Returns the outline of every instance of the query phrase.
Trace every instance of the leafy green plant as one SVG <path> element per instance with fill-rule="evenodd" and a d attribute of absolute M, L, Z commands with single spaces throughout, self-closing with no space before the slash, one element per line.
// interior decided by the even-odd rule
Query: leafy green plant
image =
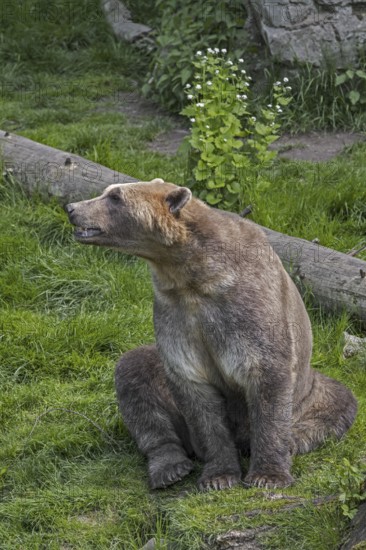
<path fill-rule="evenodd" d="M 353 107 L 358 104 L 362 104 L 362 105 L 366 103 L 366 73 L 363 69 L 353 70 L 349 69 L 348 71 L 342 72 L 336 76 L 335 85 L 337 87 L 342 86 L 340 85 L 348 84 L 348 90 L 345 95 Z"/>
<path fill-rule="evenodd" d="M 366 500 L 365 471 L 360 466 L 354 465 L 346 458 L 344 458 L 340 466 L 338 466 L 338 470 L 340 478 L 340 488 L 341 492 L 339 498 L 343 515 L 351 519 L 353 518 L 361 501 Z"/>
<path fill-rule="evenodd" d="M 190 104 L 183 109 L 182 114 L 188 116 L 192 124 L 191 134 L 187 141 L 191 144 L 194 161 L 192 187 L 199 193 L 199 197 L 211 204 L 231 208 L 241 200 L 248 181 L 254 178 L 259 167 L 268 166 L 277 153 L 268 149 L 269 145 L 277 139 L 282 109 L 292 99 L 287 95 L 291 88 L 285 85 L 289 79 L 275 82 L 273 86 L 273 103 L 255 110 L 250 97 L 250 84 L 251 78 L 243 67 L 244 59 L 239 59 L 237 64 L 225 57 L 226 49 L 208 48 L 206 56 L 199 50 L 193 63 L 196 70 L 193 84 L 186 83 L 185 88 Z"/>
<path fill-rule="evenodd" d="M 157 0 L 156 8 L 160 13 L 161 24 L 156 41 L 157 47 L 152 58 L 150 70 L 147 74 L 142 90 L 144 94 L 161 102 L 165 107 L 178 112 L 185 103 L 184 85 L 192 79 L 194 70 L 192 60 L 196 51 L 216 46 L 233 49 L 238 42 L 239 36 L 245 36 L 243 28 L 245 16 L 244 6 L 233 0 L 207 0 L 203 3 L 192 0 Z"/>

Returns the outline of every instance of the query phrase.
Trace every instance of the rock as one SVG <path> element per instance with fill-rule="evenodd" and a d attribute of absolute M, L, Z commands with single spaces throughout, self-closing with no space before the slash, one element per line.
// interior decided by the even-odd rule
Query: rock
<path fill-rule="evenodd" d="M 345 344 L 343 350 L 343 355 L 347 358 L 357 354 L 363 351 L 366 352 L 366 338 L 361 338 L 344 332 L 344 336 Z"/>
<path fill-rule="evenodd" d="M 316 66 L 322 66 L 328 61 L 332 61 L 337 68 L 347 68 L 357 62 L 359 50 L 366 44 L 366 1 L 361 1 L 356 3 L 350 0 L 246 0 L 246 4 L 252 18 L 269 49 L 272 56 L 284 62 L 309 62 Z"/>
<path fill-rule="evenodd" d="M 102 7 L 108 22 L 111 26 L 114 33 L 117 38 L 124 40 L 128 42 L 133 42 L 144 37 L 151 32 L 151 28 L 143 24 L 135 23 L 131 20 L 131 15 L 127 7 L 123 3 L 118 0 L 102 0 Z"/>
<path fill-rule="evenodd" d="M 218 548 L 220 550 L 260 550 L 264 547 L 260 543 L 261 537 L 269 532 L 274 530 L 274 528 L 269 526 L 262 526 L 256 528 L 241 530 L 233 530 L 221 535 L 216 536 L 214 542 L 214 548 Z"/>
<path fill-rule="evenodd" d="M 150 539 L 140 550 L 154 550 L 156 547 L 156 539 L 154 538 Z"/>
<path fill-rule="evenodd" d="M 164 539 L 157 540 L 154 538 L 152 538 L 148 540 L 148 542 L 139 550 L 155 550 L 158 548 L 163 548 L 167 550 L 173 550 L 177 547 L 172 543 L 171 543 Z"/>

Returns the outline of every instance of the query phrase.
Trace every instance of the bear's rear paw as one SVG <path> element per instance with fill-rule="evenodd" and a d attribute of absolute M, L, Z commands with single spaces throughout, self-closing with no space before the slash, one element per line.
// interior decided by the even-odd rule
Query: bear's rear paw
<path fill-rule="evenodd" d="M 223 475 L 203 476 L 198 480 L 198 486 L 199 490 L 204 491 L 211 490 L 209 489 L 221 490 L 230 488 L 236 485 L 240 482 L 240 475 L 230 474 L 221 474 Z"/>
<path fill-rule="evenodd" d="M 254 472 L 248 473 L 244 480 L 244 485 L 254 486 L 264 488 L 281 488 L 290 486 L 294 482 L 294 478 L 288 473 L 284 472 L 272 473 L 258 472 Z"/>
<path fill-rule="evenodd" d="M 155 489 L 164 488 L 175 483 L 179 481 L 190 473 L 193 468 L 193 462 L 187 458 L 175 464 L 167 464 L 163 465 L 160 469 L 150 474 L 149 478 L 150 484 L 151 489 Z"/>

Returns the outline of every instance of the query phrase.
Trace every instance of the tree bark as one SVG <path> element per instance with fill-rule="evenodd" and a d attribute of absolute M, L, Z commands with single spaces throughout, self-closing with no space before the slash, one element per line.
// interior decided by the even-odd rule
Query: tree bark
<path fill-rule="evenodd" d="M 99 194 L 110 184 L 124 183 L 138 181 L 134 178 L 118 172 L 86 159 L 33 141 L 29 139 L 6 132 L 0 131 L 0 150 L 2 173 L 13 176 L 22 183 L 29 194 L 36 191 L 47 197 L 56 197 L 63 204 L 73 201 L 82 200 Z"/>
<path fill-rule="evenodd" d="M 356 515 L 353 519 L 351 523 L 350 531 L 346 542 L 342 545 L 341 550 L 362 550 L 362 548 L 366 548 L 366 501 L 360 506 Z"/>
<path fill-rule="evenodd" d="M 317 304 L 322 306 L 325 310 L 338 311 L 346 310 L 355 318 L 366 322 L 366 262 L 351 256 L 303 239 L 290 236 L 262 227 L 265 232 L 270 243 L 302 293 L 310 292 Z"/>
<path fill-rule="evenodd" d="M 48 197 L 56 197 L 63 204 L 74 201 L 86 199 L 99 194 L 110 184 L 134 182 L 139 180 L 132 177 L 110 169 L 76 155 L 67 153 L 22 137 L 0 131 L 0 149 L 2 156 L 2 172 L 20 181 L 28 193 L 37 191 Z M 336 311 L 346 310 L 359 320 L 366 322 L 366 262 L 349 255 L 327 248 L 300 238 L 290 236 L 262 227 L 267 235 L 269 241 L 302 293 L 311 292 L 315 302 L 327 310 Z"/>

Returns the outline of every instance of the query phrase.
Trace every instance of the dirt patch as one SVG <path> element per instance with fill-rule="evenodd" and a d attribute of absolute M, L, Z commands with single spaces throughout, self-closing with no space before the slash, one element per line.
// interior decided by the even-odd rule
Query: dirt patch
<path fill-rule="evenodd" d="M 356 143 L 361 142 L 366 140 L 366 135 L 359 133 L 336 132 L 328 133 L 323 132 L 321 133 L 312 132 L 300 135 L 292 136 L 286 134 L 282 136 L 272 145 L 272 149 L 277 150 L 280 157 L 292 160 L 300 160 L 316 162 L 326 161 L 334 157 L 343 152 L 345 148 L 350 146 Z"/>
<path fill-rule="evenodd" d="M 106 112 L 120 112 L 132 119 L 144 119 L 154 117 L 159 117 L 172 118 L 169 114 L 164 111 L 157 105 L 145 99 L 136 91 L 131 91 L 129 92 L 119 92 L 114 95 L 116 96 L 101 98 L 99 102 L 96 110 Z"/>
<path fill-rule="evenodd" d="M 150 143 L 148 145 L 148 149 L 152 151 L 167 155 L 175 155 L 183 141 L 186 136 L 189 135 L 189 131 L 185 129 L 181 128 L 176 128 L 174 129 L 159 135 Z"/>
<path fill-rule="evenodd" d="M 341 132 L 331 133 L 317 133 L 313 132 L 296 136 L 286 135 L 281 136 L 272 146 L 271 148 L 278 151 L 279 157 L 291 160 L 299 160 L 317 162 L 326 161 L 342 153 L 344 149 L 352 145 L 366 140 L 366 136 L 362 134 Z M 160 153 L 168 155 L 175 155 L 185 136 L 189 134 L 188 130 L 180 129 L 177 128 L 158 136 L 148 145 L 148 149 Z"/>
<path fill-rule="evenodd" d="M 118 93 L 115 98 L 104 98 L 98 103 L 97 111 L 109 112 L 122 112 L 133 122 L 137 124 L 147 120 L 163 119 L 171 126 L 169 130 L 160 134 L 148 144 L 147 149 L 165 155 L 175 155 L 184 139 L 189 133 L 188 129 L 184 126 L 185 119 L 177 115 L 172 115 L 168 113 L 154 103 L 144 98 L 136 91 Z M 292 160 L 300 160 L 316 162 L 326 161 L 342 153 L 344 149 L 352 145 L 366 140 L 366 134 L 347 132 L 311 132 L 294 136 L 287 134 L 282 135 L 271 147 L 278 152 L 280 157 Z"/>

